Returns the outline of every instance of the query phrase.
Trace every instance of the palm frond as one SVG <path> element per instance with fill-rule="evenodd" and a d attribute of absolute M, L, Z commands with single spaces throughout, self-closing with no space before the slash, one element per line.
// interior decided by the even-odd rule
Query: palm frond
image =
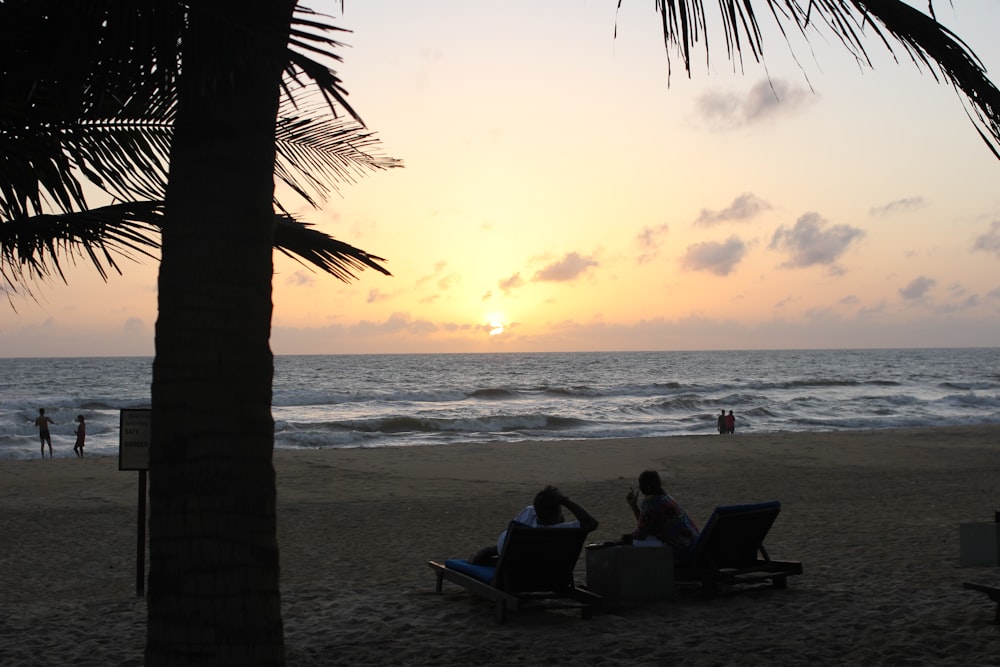
<path fill-rule="evenodd" d="M 333 112 L 339 105 L 357 122 L 363 125 L 362 119 L 346 100 L 347 93 L 331 64 L 342 61 L 337 51 L 345 46 L 328 34 L 346 31 L 333 25 L 326 20 L 331 18 L 301 6 L 296 6 L 291 27 L 289 63 L 286 69 L 286 78 L 302 85 L 300 75 L 304 75 L 315 84 Z M 289 100 L 294 98 L 286 86 L 286 94 Z"/>
<path fill-rule="evenodd" d="M 104 279 L 111 270 L 121 272 L 114 256 L 134 258 L 157 246 L 177 101 L 177 84 L 187 9 L 183 0 L 90 0 L 81 3 L 58 0 L 0 0 L 0 105 L 0 276 L 10 284 L 56 275 L 64 278 L 61 261 L 87 256 Z M 313 207 L 341 183 L 353 183 L 366 172 L 400 166 L 400 161 L 377 154 L 378 138 L 360 123 L 331 64 L 341 60 L 334 50 L 343 46 L 330 36 L 341 31 L 310 10 L 298 7 L 289 48 L 282 105 L 277 123 L 275 175 Z M 369 267 L 387 274 L 375 257 L 310 228 L 306 234 L 288 219 L 279 201 L 279 249 L 342 279 L 353 277 L 353 271 Z M 84 194 L 88 181 L 123 204 L 90 208 Z M 253 36 L 238 29 L 238 17 L 227 17 L 244 39 Z M 310 251 L 305 241 L 319 244 Z"/>
<path fill-rule="evenodd" d="M 765 2 L 782 34 L 787 37 L 786 28 L 794 28 L 808 38 L 812 31 L 831 33 L 859 63 L 872 66 L 865 42 L 879 41 L 895 57 L 894 47 L 901 47 L 918 67 L 928 69 L 936 79 L 940 76 L 949 83 L 966 99 L 968 115 L 991 152 L 1000 159 L 1000 91 L 989 78 L 981 61 L 963 41 L 935 18 L 932 0 L 927 0 L 929 13 L 924 13 L 903 0 L 809 0 L 804 4 L 798 0 L 719 0 L 719 12 L 728 56 L 741 65 L 744 49 L 756 60 L 763 60 L 764 46 L 758 18 L 753 7 Z M 663 35 L 669 63 L 672 51 L 679 55 L 689 77 L 691 73 L 692 52 L 702 39 L 706 40 L 705 52 L 707 61 L 707 22 L 703 0 L 656 0 L 656 8 L 661 17 Z"/>
<path fill-rule="evenodd" d="M 142 257 L 156 259 L 153 253 L 159 246 L 159 236 L 162 220 L 162 205 L 158 202 L 138 202 L 107 206 L 83 211 L 41 215 L 5 221 L 0 226 L 0 275 L 11 290 L 32 280 L 46 279 L 54 275 L 66 280 L 61 263 L 64 259 L 74 260 L 78 257 L 87 257 L 105 280 L 110 270 L 121 273 L 117 260 L 123 258 L 137 260 Z"/>
<path fill-rule="evenodd" d="M 968 103 L 970 116 L 984 141 L 996 157 L 1000 160 L 1000 91 L 989 78 L 981 61 L 962 40 L 936 20 L 933 15 L 927 15 L 898 0 L 882 0 L 878 2 L 865 2 L 854 0 L 860 11 L 866 11 L 866 20 L 876 19 L 890 35 L 902 44 L 914 63 L 940 73 L 949 83 L 964 95 Z"/>
<path fill-rule="evenodd" d="M 87 211 L 59 214 L 46 214 L 0 223 L 0 276 L 5 284 L 3 291 L 16 291 L 31 281 L 57 276 L 65 282 L 62 261 L 86 256 L 105 280 L 111 270 L 121 274 L 117 259 L 125 258 L 134 261 L 158 258 L 154 252 L 160 245 L 159 237 L 167 221 L 163 201 L 144 201 L 93 208 Z M 274 247 L 284 254 L 347 282 L 356 278 L 356 273 L 368 267 L 385 275 L 392 275 L 381 263 L 384 259 L 336 239 L 287 214 L 276 214 Z"/>
<path fill-rule="evenodd" d="M 337 240 L 317 230 L 309 224 L 299 221 L 288 215 L 277 215 L 275 237 L 275 247 L 285 254 L 301 262 L 309 264 L 347 283 L 356 278 L 356 273 L 367 268 L 373 269 L 387 276 L 391 276 L 390 272 L 380 264 L 384 259 Z"/>
<path fill-rule="evenodd" d="M 368 172 L 402 167 L 400 160 L 382 155 L 377 152 L 380 142 L 375 133 L 367 130 L 353 119 L 339 118 L 331 114 L 323 102 L 293 108 L 291 102 L 285 102 L 279 115 L 276 131 L 276 155 L 275 175 L 312 206 L 318 206 L 318 200 L 324 200 L 331 189 L 338 190 L 341 184 L 353 184 Z"/>
<path fill-rule="evenodd" d="M 124 0 L 100 0 L 66 3 L 55 0 L 6 0 L 0 4 L 0 89 L 5 91 L 0 116 L 0 216 L 13 220 L 55 211 L 68 212 L 87 209 L 79 176 L 121 199 L 160 197 L 165 179 L 170 125 L 173 119 L 177 50 L 175 26 L 183 19 L 178 2 L 135 3 Z"/>

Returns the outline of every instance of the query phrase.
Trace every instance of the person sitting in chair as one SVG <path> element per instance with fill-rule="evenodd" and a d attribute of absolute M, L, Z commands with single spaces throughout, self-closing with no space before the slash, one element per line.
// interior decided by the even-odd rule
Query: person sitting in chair
<path fill-rule="evenodd" d="M 643 497 L 640 503 L 634 489 L 630 488 L 626 500 L 637 521 L 636 529 L 625 539 L 631 538 L 631 543 L 636 546 L 659 546 L 668 545 L 673 547 L 675 561 L 683 560 L 699 535 L 698 528 L 678 502 L 664 491 L 659 474 L 653 470 L 645 470 L 639 476 L 638 481 L 640 492 Z"/>
<path fill-rule="evenodd" d="M 588 511 L 565 495 L 556 487 L 549 485 L 537 493 L 532 504 L 526 507 L 512 520 L 533 527 L 566 528 L 584 528 L 588 533 L 594 531 L 600 524 Z M 490 564 L 502 551 L 507 534 L 506 528 L 499 536 L 496 544 L 483 547 L 467 560 L 475 564 Z M 563 512 L 563 508 L 568 509 L 575 519 L 567 522 Z"/>

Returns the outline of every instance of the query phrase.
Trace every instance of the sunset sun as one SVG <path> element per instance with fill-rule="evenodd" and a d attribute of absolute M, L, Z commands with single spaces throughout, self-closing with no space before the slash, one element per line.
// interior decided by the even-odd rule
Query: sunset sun
<path fill-rule="evenodd" d="M 498 314 L 493 314 L 488 317 L 489 336 L 495 336 L 504 332 L 504 323 L 503 316 Z"/>

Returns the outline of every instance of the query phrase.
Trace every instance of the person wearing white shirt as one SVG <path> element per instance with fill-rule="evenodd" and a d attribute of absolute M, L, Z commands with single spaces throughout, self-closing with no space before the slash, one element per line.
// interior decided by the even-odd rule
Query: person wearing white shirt
<path fill-rule="evenodd" d="M 598 521 L 584 508 L 570 499 L 557 488 L 549 485 L 536 494 L 532 505 L 526 507 L 512 520 L 533 527 L 568 528 L 585 528 L 588 533 L 594 531 L 599 525 Z M 467 560 L 475 564 L 490 564 L 502 551 L 507 532 L 506 528 L 498 537 L 497 544 L 483 547 Z M 566 521 L 563 508 L 567 509 L 575 518 L 570 521 Z"/>

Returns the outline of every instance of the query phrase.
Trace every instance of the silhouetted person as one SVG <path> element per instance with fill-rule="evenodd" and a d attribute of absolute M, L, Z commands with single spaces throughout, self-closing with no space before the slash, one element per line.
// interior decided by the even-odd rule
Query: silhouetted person
<path fill-rule="evenodd" d="M 39 428 L 39 435 L 41 443 L 41 456 L 44 460 L 45 446 L 47 442 L 49 449 L 49 458 L 53 458 L 51 437 L 49 429 L 49 424 L 56 424 L 52 419 L 45 415 L 45 408 L 39 408 L 39 415 L 34 421 L 35 426 Z"/>
<path fill-rule="evenodd" d="M 735 430 L 735 417 L 731 409 L 728 414 L 725 418 L 726 428 L 726 432 L 729 434 L 734 434 Z"/>
<path fill-rule="evenodd" d="M 75 432 L 76 436 L 76 441 L 74 447 L 74 451 L 80 459 L 83 457 L 83 453 L 86 434 L 86 427 L 84 415 L 79 415 L 76 419 L 78 426 Z"/>
<path fill-rule="evenodd" d="M 663 489 L 659 474 L 654 470 L 646 470 L 639 475 L 638 482 L 642 500 L 638 499 L 635 491 L 632 487 L 625 498 L 635 517 L 638 524 L 630 536 L 633 546 L 660 546 L 667 545 L 672 546 L 676 562 L 684 560 L 699 534 L 699 530 L 679 503 Z"/>
<path fill-rule="evenodd" d="M 531 527 L 564 528 L 585 528 L 589 534 L 599 526 L 598 521 L 584 508 L 568 498 L 556 487 L 549 485 L 537 493 L 532 504 L 525 508 L 512 520 Z M 499 536 L 496 544 L 481 548 L 467 560 L 477 564 L 487 564 L 497 557 L 503 548 L 507 533 L 506 528 Z M 567 522 L 562 508 L 568 509 L 576 519 Z"/>
<path fill-rule="evenodd" d="M 725 410 L 721 410 L 719 416 L 717 420 L 717 426 L 719 434 L 725 434 L 727 431 Z"/>

